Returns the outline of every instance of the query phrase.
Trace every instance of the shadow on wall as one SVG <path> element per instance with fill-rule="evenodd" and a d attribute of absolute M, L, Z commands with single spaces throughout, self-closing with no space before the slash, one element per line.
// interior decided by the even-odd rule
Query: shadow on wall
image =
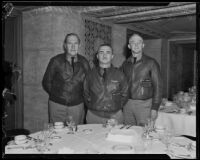
<path fill-rule="evenodd" d="M 131 50 L 129 49 L 128 48 L 126 44 L 123 48 L 123 55 L 127 60 L 131 55 Z"/>

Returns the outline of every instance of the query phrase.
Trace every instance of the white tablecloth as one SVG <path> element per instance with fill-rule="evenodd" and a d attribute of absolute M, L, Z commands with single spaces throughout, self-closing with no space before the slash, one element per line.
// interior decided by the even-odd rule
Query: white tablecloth
<path fill-rule="evenodd" d="M 58 154 L 61 149 L 66 148 L 73 150 L 75 152 L 72 154 L 86 154 L 90 153 L 103 154 L 122 154 L 120 153 L 122 152 L 113 150 L 113 146 L 120 145 L 127 145 L 132 147 L 134 149 L 127 153 L 130 154 L 166 154 L 166 147 L 161 141 L 157 139 L 153 139 L 149 145 L 146 149 L 147 150 L 139 150 L 137 146 L 141 146 L 141 143 L 135 144 L 131 143 L 133 142 L 128 143 L 116 142 L 106 140 L 106 137 L 109 132 L 110 128 L 105 128 L 100 124 L 89 124 L 85 125 L 79 125 L 78 128 L 77 132 L 73 134 L 68 134 L 67 135 L 68 131 L 64 129 L 62 131 L 55 133 L 53 137 L 60 137 L 60 139 L 51 139 L 51 144 L 53 144 L 49 146 L 49 151 L 45 152 L 45 154 Z M 5 151 L 6 154 L 40 154 L 36 149 L 37 148 L 27 149 L 8 149 L 9 146 L 6 146 Z M 143 132 L 143 128 L 138 126 L 132 126 L 132 127 L 128 129 L 132 129 L 138 133 L 140 137 L 141 136 Z M 29 135 L 36 138 L 39 135 L 41 135 L 41 131 L 33 134 Z M 66 154 L 68 153 L 64 153 L 62 154 Z"/>
<path fill-rule="evenodd" d="M 171 130 L 176 134 L 181 135 L 188 135 L 196 137 L 196 117 L 195 115 L 179 114 L 173 113 L 169 113 L 159 112 L 158 117 L 156 121 L 156 125 L 163 126 L 164 126 Z"/>
<path fill-rule="evenodd" d="M 110 129 L 108 128 L 103 127 L 102 124 L 88 124 L 86 125 L 79 125 L 78 128 L 77 132 L 74 133 L 76 134 L 67 134 L 67 130 L 64 130 L 60 132 L 58 132 L 53 136 L 57 136 L 61 138 L 59 139 L 52 139 L 51 141 L 52 145 L 50 147 L 50 152 L 48 153 L 54 153 L 52 154 L 58 153 L 59 150 L 65 147 L 69 148 L 73 150 L 75 154 L 83 154 L 87 153 L 94 152 L 101 154 L 117 154 L 118 152 L 112 150 L 113 146 L 118 145 L 124 145 L 122 144 L 133 146 L 131 147 L 135 148 L 135 144 L 129 143 L 114 142 L 106 140 L 106 137 Z M 160 141 L 153 141 L 152 145 L 149 149 L 142 153 L 165 154 L 165 149 L 165 145 Z M 35 149 L 25 149 L 27 150 L 19 149 L 18 150 L 12 149 L 6 149 L 6 153 L 8 154 L 17 153 L 29 153 L 33 154 L 33 153 L 37 154 L 39 152 Z M 143 129 L 142 127 L 137 126 L 133 126 L 129 129 L 133 129 L 140 135 L 142 135 Z M 35 133 L 30 135 L 30 136 L 35 137 L 41 133 L 39 132 Z M 136 152 L 132 152 L 133 154 Z"/>

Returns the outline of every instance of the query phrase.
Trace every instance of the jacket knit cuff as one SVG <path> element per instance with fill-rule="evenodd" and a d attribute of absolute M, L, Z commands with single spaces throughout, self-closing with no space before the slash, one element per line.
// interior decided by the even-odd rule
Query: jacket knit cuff
<path fill-rule="evenodd" d="M 160 103 L 153 103 L 151 109 L 152 110 L 156 110 L 157 112 L 160 106 Z"/>

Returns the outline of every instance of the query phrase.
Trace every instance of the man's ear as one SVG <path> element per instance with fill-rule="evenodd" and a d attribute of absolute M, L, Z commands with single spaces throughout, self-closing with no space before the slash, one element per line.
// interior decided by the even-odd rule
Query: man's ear
<path fill-rule="evenodd" d="M 145 44 L 143 42 L 142 48 L 144 48 Z"/>
<path fill-rule="evenodd" d="M 65 42 L 63 45 L 64 52 L 65 51 L 67 47 Z"/>
<path fill-rule="evenodd" d="M 128 48 L 131 49 L 130 44 L 128 44 Z"/>
<path fill-rule="evenodd" d="M 111 58 L 113 59 L 114 58 L 114 54 L 113 53 Z"/>

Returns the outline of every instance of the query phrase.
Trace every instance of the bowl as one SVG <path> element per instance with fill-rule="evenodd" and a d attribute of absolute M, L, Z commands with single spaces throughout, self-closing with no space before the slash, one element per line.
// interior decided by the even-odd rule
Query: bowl
<path fill-rule="evenodd" d="M 174 103 L 170 101 L 166 101 L 165 104 L 165 106 L 172 106 L 173 104 Z"/>
<path fill-rule="evenodd" d="M 25 135 L 18 135 L 14 137 L 14 140 L 17 141 L 26 140 L 27 138 L 27 136 Z"/>
<path fill-rule="evenodd" d="M 165 131 L 165 127 L 163 126 L 156 126 L 155 128 L 157 132 L 164 132 Z"/>
<path fill-rule="evenodd" d="M 26 135 L 18 135 L 14 137 L 14 142 L 18 145 L 19 144 L 23 144 L 27 142 L 27 140 L 28 140 Z"/>
<path fill-rule="evenodd" d="M 185 108 L 181 108 L 180 111 L 180 113 L 185 114 L 186 113 L 186 109 Z"/>

